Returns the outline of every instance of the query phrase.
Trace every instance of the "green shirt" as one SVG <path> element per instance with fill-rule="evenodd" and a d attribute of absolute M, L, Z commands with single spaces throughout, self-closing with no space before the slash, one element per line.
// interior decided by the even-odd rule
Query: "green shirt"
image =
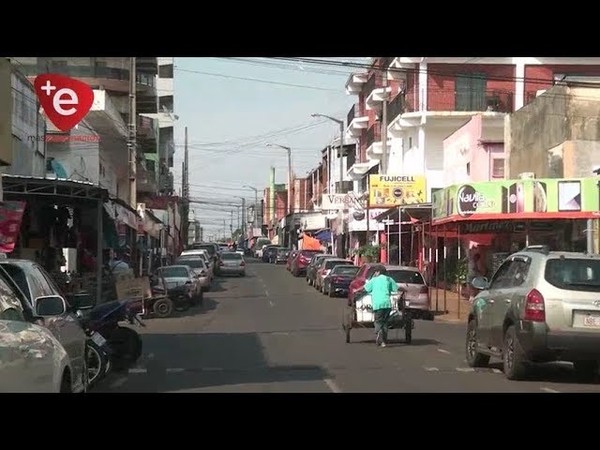
<path fill-rule="evenodd" d="M 389 276 L 380 274 L 380 275 L 373 277 L 366 282 L 365 287 L 365 291 L 371 295 L 372 301 L 372 307 L 374 311 L 387 308 L 392 308 L 391 297 L 390 299 L 391 294 L 398 291 L 397 283 Z"/>

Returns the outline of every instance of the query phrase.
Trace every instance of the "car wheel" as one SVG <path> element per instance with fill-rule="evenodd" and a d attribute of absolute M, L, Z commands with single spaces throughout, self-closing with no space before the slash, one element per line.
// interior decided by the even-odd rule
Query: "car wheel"
<path fill-rule="evenodd" d="M 525 378 L 527 369 L 525 355 L 523 350 L 517 338 L 516 329 L 513 324 L 507 328 L 504 339 L 503 354 L 503 365 L 505 376 L 510 380 L 519 380 Z"/>
<path fill-rule="evenodd" d="M 72 393 L 72 388 L 71 377 L 70 372 L 66 369 L 63 374 L 61 381 L 60 389 L 60 393 Z"/>
<path fill-rule="evenodd" d="M 165 318 L 171 316 L 173 309 L 173 302 L 168 298 L 161 298 L 163 299 L 156 300 L 153 305 L 153 314 L 160 318 Z"/>
<path fill-rule="evenodd" d="M 478 343 L 477 338 L 477 321 L 473 319 L 469 321 L 467 328 L 466 347 L 466 356 L 467 364 L 471 367 L 484 367 L 488 365 L 491 356 L 480 353 L 477 350 Z"/>

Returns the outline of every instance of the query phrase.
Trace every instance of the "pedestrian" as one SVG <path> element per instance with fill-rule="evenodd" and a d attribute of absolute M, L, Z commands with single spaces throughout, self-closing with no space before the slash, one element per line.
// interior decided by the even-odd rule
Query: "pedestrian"
<path fill-rule="evenodd" d="M 374 321 L 376 337 L 376 344 L 382 347 L 386 347 L 387 343 L 387 337 L 389 325 L 388 321 L 392 310 L 392 306 L 391 295 L 398 291 L 398 285 L 392 278 L 388 276 L 385 266 L 379 265 L 376 268 L 372 277 L 365 283 L 365 291 L 371 295 L 372 307 L 374 315 Z"/>
<path fill-rule="evenodd" d="M 481 256 L 479 253 L 475 253 L 468 261 L 467 270 L 467 286 L 468 284 L 470 294 L 469 301 L 472 302 L 474 298 L 477 294 L 477 289 L 472 286 L 472 281 L 477 277 L 481 276 L 480 268 L 479 267 L 479 263 Z"/>

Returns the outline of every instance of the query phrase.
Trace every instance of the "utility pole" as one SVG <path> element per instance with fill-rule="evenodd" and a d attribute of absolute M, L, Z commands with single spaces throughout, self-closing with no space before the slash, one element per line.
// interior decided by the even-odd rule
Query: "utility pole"
<path fill-rule="evenodd" d="M 340 125 L 340 146 L 339 155 L 340 177 L 340 181 L 339 188 L 337 192 L 339 193 L 343 193 L 343 185 L 344 175 L 343 164 L 344 142 L 344 121 L 342 120 L 339 125 Z"/>
<path fill-rule="evenodd" d="M 233 210 L 231 210 L 230 213 L 230 232 L 233 239 Z"/>
<path fill-rule="evenodd" d="M 388 168 L 387 128 L 387 114 L 388 98 L 387 91 L 388 83 L 387 70 L 386 66 L 383 71 L 383 86 L 384 90 L 382 106 L 382 113 L 381 134 L 382 146 L 381 173 L 387 176 Z"/>
<path fill-rule="evenodd" d="M 245 198 L 242 198 L 242 223 L 241 227 L 242 239 L 245 239 L 246 237 L 245 228 L 246 230 L 246 213 Z"/>
<path fill-rule="evenodd" d="M 182 208 L 182 238 L 184 242 L 188 242 L 189 238 L 189 168 L 188 145 L 188 128 L 184 127 L 184 158 L 182 172 L 182 195 L 183 199 Z"/>
<path fill-rule="evenodd" d="M 137 131 L 136 122 L 137 118 L 136 103 L 136 89 L 137 85 L 136 80 L 136 58 L 131 56 L 130 61 L 129 94 L 129 130 L 127 146 L 129 151 L 129 177 L 130 187 L 129 191 L 130 199 L 130 205 L 134 210 L 137 209 L 137 186 L 136 182 L 137 170 Z"/>

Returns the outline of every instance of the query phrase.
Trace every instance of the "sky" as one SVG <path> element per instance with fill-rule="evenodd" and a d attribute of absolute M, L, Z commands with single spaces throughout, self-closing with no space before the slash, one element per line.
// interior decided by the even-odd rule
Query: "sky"
<path fill-rule="evenodd" d="M 237 228 L 238 208 L 222 203 L 241 204 L 240 196 L 246 199 L 247 204 L 254 203 L 255 195 L 253 190 L 243 186 L 248 185 L 259 189 L 259 202 L 269 181 L 269 167 L 275 166 L 277 183 L 287 183 L 287 153 L 283 149 L 266 147 L 267 142 L 292 147 L 292 164 L 295 176 L 302 177 L 319 164 L 321 151 L 339 134 L 339 125 L 332 121 L 310 117 L 314 113 L 325 114 L 343 120 L 357 98 L 345 93 L 345 83 L 353 69 L 336 66 L 327 67 L 263 58 L 176 58 L 174 74 L 174 114 L 179 117 L 175 124 L 175 140 L 174 173 L 176 190 L 180 192 L 185 126 L 188 131 L 190 197 L 196 200 L 214 202 L 220 205 L 191 204 L 204 230 L 205 239 L 216 233 L 223 234 L 223 218 L 228 231 L 233 216 L 233 227 Z M 366 62 L 368 58 L 351 58 L 352 61 Z"/>

